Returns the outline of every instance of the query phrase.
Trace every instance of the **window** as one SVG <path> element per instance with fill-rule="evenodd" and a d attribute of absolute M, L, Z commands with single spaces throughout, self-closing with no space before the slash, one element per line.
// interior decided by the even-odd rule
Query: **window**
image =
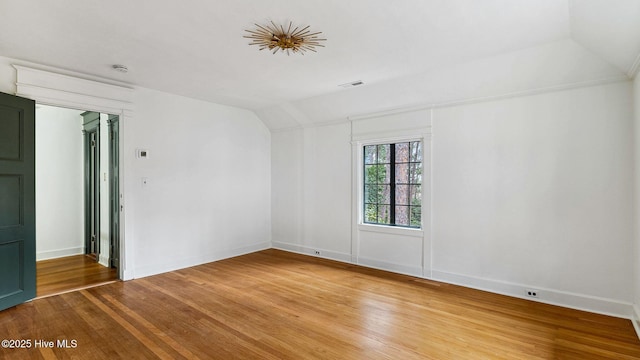
<path fill-rule="evenodd" d="M 422 141 L 412 141 L 399 143 L 368 145 L 364 146 L 364 175 L 363 219 L 364 223 L 417 228 L 421 228 L 422 178 Z"/>

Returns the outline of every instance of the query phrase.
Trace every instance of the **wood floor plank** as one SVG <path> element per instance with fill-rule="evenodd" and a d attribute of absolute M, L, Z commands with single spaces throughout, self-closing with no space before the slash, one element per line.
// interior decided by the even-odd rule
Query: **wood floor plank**
<path fill-rule="evenodd" d="M 640 359 L 640 343 L 629 320 L 558 307 L 422 279 L 274 250 L 267 250 L 256 253 L 155 276 L 43 298 L 0 312 L 0 336 L 8 339 L 77 340 L 77 348 L 0 349 L 0 358 L 32 359 L 55 358 L 110 359 L 117 358 L 206 359 Z"/>
<path fill-rule="evenodd" d="M 36 264 L 37 297 L 42 297 L 63 292 L 109 282 L 116 280 L 118 277 L 116 269 L 105 267 L 96 262 L 92 259 L 85 255 L 75 255 L 66 257 L 54 259 L 38 261 Z"/>

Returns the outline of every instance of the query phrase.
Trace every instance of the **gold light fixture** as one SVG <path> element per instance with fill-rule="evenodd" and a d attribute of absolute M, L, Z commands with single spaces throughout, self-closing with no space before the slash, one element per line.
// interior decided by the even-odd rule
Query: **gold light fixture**
<path fill-rule="evenodd" d="M 256 29 L 252 30 L 244 30 L 250 34 L 243 37 L 253 40 L 249 45 L 258 45 L 260 50 L 268 49 L 274 54 L 279 51 L 286 52 L 288 56 L 291 52 L 303 54 L 307 51 L 317 52 L 315 46 L 324 47 L 319 41 L 326 41 L 326 39 L 318 38 L 319 32 L 311 33 L 308 25 L 300 30 L 298 26 L 292 30 L 293 25 L 291 21 L 286 31 L 284 25 L 277 26 L 272 20 L 270 24 L 263 26 L 255 23 Z"/>

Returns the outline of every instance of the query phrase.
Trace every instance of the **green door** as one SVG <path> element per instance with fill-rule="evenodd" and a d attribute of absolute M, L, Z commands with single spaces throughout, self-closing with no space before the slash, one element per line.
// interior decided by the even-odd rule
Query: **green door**
<path fill-rule="evenodd" d="M 119 169 L 119 116 L 115 115 L 109 115 L 108 126 L 109 124 L 109 161 L 110 183 L 110 188 L 109 192 L 110 196 L 110 265 L 113 268 L 119 268 L 120 238 L 120 229 L 119 225 L 120 211 Z"/>
<path fill-rule="evenodd" d="M 85 166 L 85 253 L 95 259 L 96 263 L 99 259 L 100 245 L 100 113 L 94 112 L 82 112 L 83 120 L 84 146 L 85 152 L 84 160 Z"/>
<path fill-rule="evenodd" d="M 35 101 L 6 94 L 0 92 L 0 311 L 34 298 L 36 293 L 35 236 Z"/>

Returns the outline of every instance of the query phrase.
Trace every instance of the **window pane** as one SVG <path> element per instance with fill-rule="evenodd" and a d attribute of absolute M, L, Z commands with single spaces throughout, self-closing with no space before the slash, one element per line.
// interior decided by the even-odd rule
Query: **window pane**
<path fill-rule="evenodd" d="M 363 221 L 367 223 L 415 227 L 421 227 L 422 181 L 422 163 L 423 153 L 422 142 L 417 141 L 403 143 L 368 145 L 363 147 L 364 166 L 363 185 L 364 195 L 362 207 L 364 212 Z M 391 212 L 395 213 L 393 221 L 391 224 Z M 394 156 L 390 157 L 393 151 Z"/>
<path fill-rule="evenodd" d="M 395 159 L 396 163 L 402 163 L 409 162 L 409 143 L 400 143 L 395 145 Z"/>
<path fill-rule="evenodd" d="M 409 197 L 410 193 L 409 186 L 407 185 L 397 185 L 396 187 L 395 200 L 397 205 L 409 205 Z"/>
<path fill-rule="evenodd" d="M 378 163 L 390 163 L 390 157 L 389 159 L 390 151 L 390 146 L 389 144 L 385 144 L 383 145 L 378 145 Z"/>
<path fill-rule="evenodd" d="M 390 206 L 388 205 L 379 205 L 378 208 L 378 217 L 377 222 L 381 224 L 389 224 L 390 218 Z"/>
<path fill-rule="evenodd" d="M 410 164 L 407 163 L 403 164 L 395 165 L 395 183 L 398 184 L 405 184 L 409 183 L 409 165 Z"/>
<path fill-rule="evenodd" d="M 419 185 L 411 185 L 411 191 L 410 195 L 411 203 L 410 205 L 421 205 L 421 186 Z"/>
<path fill-rule="evenodd" d="M 365 165 L 365 184 L 377 184 L 378 182 L 378 165 Z"/>
<path fill-rule="evenodd" d="M 365 205 L 364 214 L 364 222 L 374 223 L 377 222 L 377 206 L 374 204 L 367 204 Z"/>
<path fill-rule="evenodd" d="M 421 225 L 421 207 L 411 207 L 410 210 L 410 226 L 416 227 L 420 227 Z"/>
<path fill-rule="evenodd" d="M 390 197 L 390 186 L 388 185 L 383 185 L 379 186 L 379 202 L 380 204 L 384 204 L 386 205 L 391 204 Z"/>
<path fill-rule="evenodd" d="M 364 202 L 370 204 L 374 204 L 378 203 L 378 185 L 365 185 L 364 196 Z"/>
<path fill-rule="evenodd" d="M 419 142 L 411 142 L 411 162 L 422 162 L 422 142 L 417 141 Z"/>
<path fill-rule="evenodd" d="M 378 175 L 380 183 L 385 184 L 390 184 L 391 182 L 391 178 L 390 165 L 386 164 L 388 165 L 378 165 L 379 167 L 378 171 Z"/>
<path fill-rule="evenodd" d="M 395 209 L 395 217 L 396 225 L 410 226 L 409 217 L 409 207 L 407 206 L 396 206 Z"/>
<path fill-rule="evenodd" d="M 365 164 L 374 164 L 376 163 L 377 153 L 377 146 L 375 145 L 364 146 L 364 154 Z"/>
<path fill-rule="evenodd" d="M 412 184 L 421 184 L 422 182 L 422 167 L 420 163 L 416 164 L 410 164 L 410 168 L 409 181 Z"/>

